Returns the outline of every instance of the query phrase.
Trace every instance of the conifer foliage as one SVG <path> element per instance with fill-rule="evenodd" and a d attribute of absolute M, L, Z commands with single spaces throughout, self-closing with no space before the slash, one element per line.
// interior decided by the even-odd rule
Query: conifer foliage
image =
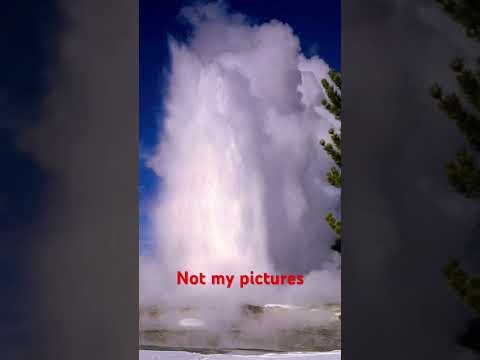
<path fill-rule="evenodd" d="M 341 188 L 341 167 L 342 163 L 341 150 L 341 133 L 333 128 L 329 129 L 329 130 L 330 139 L 327 143 L 323 138 L 320 143 L 324 150 L 334 162 L 336 164 L 326 174 L 327 180 L 329 184 L 337 188 Z M 340 74 L 333 70 L 329 70 L 329 74 L 330 82 L 326 79 L 322 79 L 321 83 L 325 91 L 327 98 L 322 101 L 322 105 L 340 122 L 341 106 L 341 87 L 342 83 Z M 336 218 L 332 213 L 327 213 L 326 220 L 328 224 L 337 237 L 336 241 L 331 247 L 333 251 L 341 252 L 341 221 Z"/>
<path fill-rule="evenodd" d="M 480 57 L 474 66 L 474 70 L 466 66 L 463 59 L 455 59 L 451 62 L 450 67 L 456 78 L 461 93 L 451 92 L 446 95 L 440 85 L 434 84 L 431 88 L 431 95 L 436 101 L 440 110 L 450 119 L 455 122 L 459 130 L 465 137 L 467 145 L 464 149 L 459 150 L 453 159 L 445 164 L 445 168 L 449 183 L 455 190 L 467 198 L 477 202 L 480 198 L 480 168 L 477 160 L 480 154 Z M 443 270 L 450 286 L 473 312 L 475 317 L 470 323 L 467 330 L 459 338 L 461 344 L 480 353 L 480 277 L 472 275 L 465 271 L 458 260 L 452 260 Z M 464 28 L 466 35 L 476 41 L 480 43 L 480 0 L 436 0 L 450 17 Z"/>

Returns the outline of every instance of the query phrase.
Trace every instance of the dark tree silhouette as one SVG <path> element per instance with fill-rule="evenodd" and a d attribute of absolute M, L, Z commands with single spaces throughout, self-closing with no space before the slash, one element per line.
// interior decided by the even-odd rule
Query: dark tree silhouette
<path fill-rule="evenodd" d="M 446 95 L 438 83 L 431 86 L 431 95 L 436 101 L 442 112 L 455 123 L 467 140 L 467 146 L 457 152 L 453 160 L 446 163 L 445 168 L 449 183 L 458 192 L 467 198 L 477 202 L 480 198 L 480 169 L 477 160 L 480 150 L 480 57 L 475 64 L 476 69 L 472 70 L 466 66 L 463 59 L 456 59 L 451 62 L 450 67 L 456 77 L 461 93 L 451 92 Z M 472 275 L 465 271 L 458 260 L 453 260 L 442 269 L 450 286 L 474 313 L 474 318 L 469 324 L 466 331 L 459 338 L 459 343 L 480 353 L 480 277 Z M 450 18 L 465 28 L 465 35 L 480 43 L 480 0 L 436 0 L 443 8 Z"/>

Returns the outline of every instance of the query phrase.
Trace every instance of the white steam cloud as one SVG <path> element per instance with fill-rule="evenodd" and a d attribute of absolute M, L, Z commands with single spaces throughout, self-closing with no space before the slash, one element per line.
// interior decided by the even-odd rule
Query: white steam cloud
<path fill-rule="evenodd" d="M 165 100 L 166 114 L 160 143 L 150 161 L 151 166 L 162 181 L 162 187 L 151 211 L 155 226 L 155 254 L 141 261 L 140 304 L 174 303 L 175 305 L 208 302 L 218 299 L 223 303 L 247 303 L 289 302 L 301 305 L 340 302 L 340 281 L 339 258 L 329 249 L 335 238 L 323 219 L 328 211 L 338 212 L 340 193 L 326 182 L 325 174 L 333 164 L 318 143 L 321 138 L 328 139 L 328 129 L 340 125 L 320 104 L 325 96 L 320 81 L 328 76 L 329 66 L 318 57 L 306 58 L 301 52 L 299 40 L 287 24 L 276 21 L 252 26 L 244 16 L 229 13 L 222 4 L 217 3 L 185 8 L 182 14 L 193 26 L 193 33 L 187 45 L 170 39 L 171 69 L 167 96 Z M 276 289 L 260 286 L 238 289 L 238 284 L 227 291 L 219 287 L 180 287 L 176 285 L 176 271 L 202 272 L 206 274 L 223 273 L 247 274 L 252 270 L 256 272 L 307 274 L 304 285 Z"/>

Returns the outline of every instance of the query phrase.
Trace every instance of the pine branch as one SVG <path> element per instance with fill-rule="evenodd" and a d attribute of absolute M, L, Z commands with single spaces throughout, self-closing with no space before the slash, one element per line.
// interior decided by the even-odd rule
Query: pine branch
<path fill-rule="evenodd" d="M 337 220 L 333 215 L 332 213 L 328 213 L 325 219 L 326 219 L 327 223 L 336 234 L 336 235 L 340 237 L 341 233 L 341 221 Z"/>
<path fill-rule="evenodd" d="M 321 83 L 324 89 L 328 99 L 323 99 L 322 104 L 328 111 L 334 115 L 337 120 L 340 118 L 341 108 L 341 99 L 340 95 L 336 90 L 333 85 L 330 84 L 326 79 L 322 79 Z M 332 70 L 330 70 L 329 75 L 333 83 L 340 89 L 341 87 L 341 75 Z"/>
<path fill-rule="evenodd" d="M 469 142 L 478 150 L 480 150 L 480 119 L 476 116 L 465 110 L 461 100 L 455 92 L 448 95 L 443 95 L 442 88 L 437 84 L 435 84 L 430 88 L 431 96 L 437 100 L 440 110 L 446 114 L 451 119 L 455 121 L 459 129 L 466 137 Z"/>
<path fill-rule="evenodd" d="M 443 272 L 447 279 L 449 284 L 464 301 L 468 305 L 476 312 L 480 315 L 480 277 L 469 275 L 461 266 L 457 260 L 453 260 L 444 267 Z"/>
<path fill-rule="evenodd" d="M 449 182 L 458 192 L 464 194 L 466 198 L 480 197 L 480 170 L 473 156 L 465 150 L 461 150 L 456 155 L 456 159 L 446 164 L 446 171 Z"/>
<path fill-rule="evenodd" d="M 322 147 L 323 147 L 325 151 L 331 158 L 336 164 L 337 166 L 341 167 L 341 154 L 340 150 L 337 149 L 336 146 L 330 143 L 326 143 L 323 139 L 319 141 Z"/>
<path fill-rule="evenodd" d="M 456 22 L 464 27 L 467 36 L 477 41 L 480 41 L 480 2 L 477 0 L 436 0 L 443 8 L 446 13 Z"/>
<path fill-rule="evenodd" d="M 327 180 L 329 183 L 331 185 L 337 188 L 340 188 L 341 186 L 341 174 L 338 168 L 334 167 L 332 167 L 327 173 Z"/>
<path fill-rule="evenodd" d="M 333 143 L 338 151 L 341 152 L 341 137 L 339 133 L 337 133 L 333 128 L 328 130 L 331 137 Z"/>
<path fill-rule="evenodd" d="M 333 70 L 330 70 L 328 74 L 329 74 L 329 76 L 337 87 L 338 87 L 339 90 L 341 90 L 342 84 L 342 80 L 340 74 Z"/>
<path fill-rule="evenodd" d="M 466 69 L 463 60 L 458 58 L 451 62 L 450 66 L 452 70 L 456 73 L 456 78 L 459 85 L 463 93 L 467 99 L 470 104 L 478 111 L 480 111 L 480 87 L 479 76 L 480 74 L 476 74 L 472 71 L 470 69 Z"/>

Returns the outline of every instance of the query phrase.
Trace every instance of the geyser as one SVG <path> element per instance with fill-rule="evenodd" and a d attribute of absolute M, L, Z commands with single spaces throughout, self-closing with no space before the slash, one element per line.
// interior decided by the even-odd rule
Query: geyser
<path fill-rule="evenodd" d="M 307 58 L 302 54 L 298 39 L 288 25 L 275 21 L 253 26 L 241 15 L 228 13 L 221 3 L 184 8 L 183 15 L 193 27 L 191 38 L 185 43 L 169 40 L 171 63 L 167 95 L 163 100 L 166 112 L 158 146 L 149 163 L 163 183 L 151 213 L 155 229 L 155 253 L 141 260 L 141 305 L 201 307 L 207 305 L 286 303 L 307 306 L 340 302 L 340 279 L 339 260 L 330 249 L 334 236 L 322 218 L 329 211 L 338 212 L 340 193 L 326 182 L 325 175 L 332 164 L 319 145 L 319 139 L 328 137 L 328 129 L 340 125 L 321 105 L 324 94 L 320 81 L 328 76 L 329 66 L 317 57 Z M 286 286 L 282 289 L 260 286 L 239 288 L 179 287 L 176 283 L 177 271 L 211 274 L 237 274 L 262 273 L 306 274 L 303 286 Z M 222 312 L 222 325 L 227 316 Z M 171 322 L 178 324 L 178 316 Z"/>

